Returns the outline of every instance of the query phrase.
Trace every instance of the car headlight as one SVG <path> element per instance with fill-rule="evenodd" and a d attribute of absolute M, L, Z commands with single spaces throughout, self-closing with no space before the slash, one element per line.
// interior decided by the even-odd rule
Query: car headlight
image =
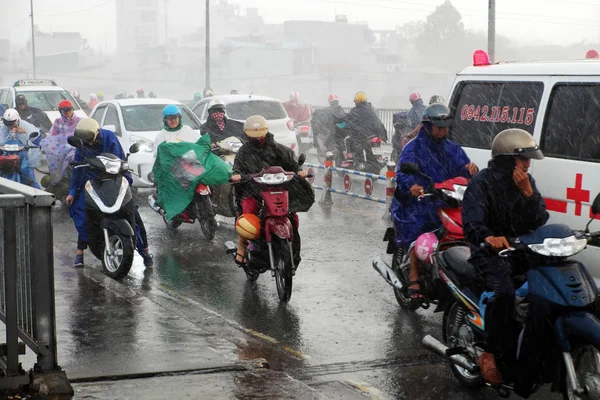
<path fill-rule="evenodd" d="M 151 141 L 147 139 L 132 136 L 131 139 L 131 144 L 138 143 L 139 143 L 140 148 L 139 152 L 153 152 L 154 150 L 154 143 Z"/>
<path fill-rule="evenodd" d="M 585 248 L 587 244 L 587 239 L 577 239 L 574 235 L 562 239 L 552 238 L 546 238 L 542 244 L 531 244 L 527 246 L 534 252 L 545 256 L 564 257 L 568 257 L 577 254 Z"/>
<path fill-rule="evenodd" d="M 274 185 L 281 184 L 287 181 L 292 179 L 292 175 L 287 175 L 284 173 L 278 173 L 274 174 L 264 174 L 263 176 L 254 178 L 255 181 L 261 183 L 265 184 Z"/>

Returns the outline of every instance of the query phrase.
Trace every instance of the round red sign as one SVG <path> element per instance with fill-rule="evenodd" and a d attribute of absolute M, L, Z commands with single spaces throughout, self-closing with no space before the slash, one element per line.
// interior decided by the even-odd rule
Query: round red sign
<path fill-rule="evenodd" d="M 364 187 L 365 194 L 370 197 L 373 191 L 373 183 L 371 179 L 367 177 L 365 180 Z"/>
<path fill-rule="evenodd" d="M 346 173 L 344 176 L 344 188 L 345 192 L 348 192 L 351 188 L 351 184 L 352 184 L 350 175 Z"/>
<path fill-rule="evenodd" d="M 307 173 L 308 177 L 306 178 L 311 184 L 314 183 L 314 171 L 312 167 L 310 167 L 307 169 Z"/>

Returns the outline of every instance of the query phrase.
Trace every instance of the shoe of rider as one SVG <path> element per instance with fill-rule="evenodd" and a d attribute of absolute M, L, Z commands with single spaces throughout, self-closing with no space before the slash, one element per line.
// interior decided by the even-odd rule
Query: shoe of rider
<path fill-rule="evenodd" d="M 82 254 L 77 254 L 74 260 L 73 266 L 76 267 L 83 267 L 84 265 L 84 255 Z"/>
<path fill-rule="evenodd" d="M 483 352 L 479 358 L 479 363 L 481 374 L 485 381 L 492 385 L 499 385 L 503 383 L 503 379 L 501 374 L 497 367 L 494 354 L 487 352 Z"/>
<path fill-rule="evenodd" d="M 144 264 L 147 267 L 151 267 L 154 265 L 153 260 L 153 256 L 149 251 L 149 249 L 145 249 L 139 254 L 142 256 Z"/>

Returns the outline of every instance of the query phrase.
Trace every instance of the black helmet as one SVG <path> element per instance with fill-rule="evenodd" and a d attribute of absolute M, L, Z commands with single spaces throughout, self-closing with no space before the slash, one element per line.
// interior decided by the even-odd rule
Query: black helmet
<path fill-rule="evenodd" d="M 18 105 L 27 104 L 27 97 L 23 94 L 18 94 L 15 99 L 15 103 L 18 107 Z"/>
<path fill-rule="evenodd" d="M 424 122 L 429 122 L 433 125 L 440 127 L 450 127 L 452 124 L 452 119 L 449 108 L 443 104 L 432 104 L 425 109 L 423 113 L 422 120 Z"/>
<path fill-rule="evenodd" d="M 225 105 L 221 103 L 214 103 L 208 110 L 208 112 L 209 114 L 215 112 L 225 112 Z"/>

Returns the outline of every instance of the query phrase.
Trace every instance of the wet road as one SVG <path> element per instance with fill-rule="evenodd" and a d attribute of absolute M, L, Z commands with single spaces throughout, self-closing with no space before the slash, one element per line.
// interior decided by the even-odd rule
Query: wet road
<path fill-rule="evenodd" d="M 403 312 L 397 304 L 391 289 L 370 266 L 373 256 L 385 253 L 382 237 L 388 223 L 382 219 L 384 205 L 333 195 L 334 205 L 329 208 L 315 203 L 310 212 L 301 215 L 302 261 L 295 277 L 291 302 L 286 305 L 279 305 L 274 279 L 264 273 L 254 285 L 247 282 L 245 275 L 224 252 L 223 243 L 236 237 L 232 221 L 223 221 L 215 239 L 209 243 L 203 238 L 199 225 L 183 225 L 175 232 L 167 230 L 161 218 L 146 205 L 145 198 L 150 192 L 141 190 L 137 198 L 148 232 L 155 263 L 155 267 L 146 269 L 137 255 L 130 275 L 121 281 L 126 287 L 111 284 L 109 279 L 98 278 L 101 264 L 88 253 L 85 260 L 91 265 L 70 277 L 75 285 L 81 285 L 81 298 L 73 301 L 90 303 L 79 308 L 89 311 L 68 316 L 73 321 L 63 334 L 86 340 L 109 340 L 109 338 L 85 338 L 85 326 L 98 323 L 119 311 L 115 304 L 108 313 L 98 314 L 93 306 L 104 293 L 89 287 L 89 280 L 95 280 L 127 299 L 127 312 L 137 314 L 127 332 L 141 349 L 149 334 L 190 337 L 189 346 L 194 347 L 194 336 L 207 332 L 216 335 L 215 347 L 229 351 L 228 344 L 232 344 L 241 359 L 265 358 L 272 369 L 285 372 L 332 398 L 445 399 L 481 399 L 498 397 L 490 389 L 466 390 L 460 387 L 443 361 L 420 347 L 420 339 L 428 333 L 440 338 L 441 315 L 422 310 L 414 314 Z M 182 347 L 179 365 L 159 349 L 146 356 L 127 357 L 128 344 L 112 348 L 113 355 L 125 354 L 125 361 L 116 366 L 117 372 L 126 373 L 131 364 L 143 365 L 158 360 L 154 368 L 185 369 L 191 361 Z M 56 258 L 70 264 L 74 246 L 75 231 L 64 212 L 55 213 L 55 234 Z M 170 315 L 156 315 L 158 306 L 170 311 Z M 546 391 L 531 398 L 553 398 Z M 68 359 L 62 363 L 77 366 L 77 361 Z M 98 355 L 86 354 L 82 357 L 93 357 Z"/>

